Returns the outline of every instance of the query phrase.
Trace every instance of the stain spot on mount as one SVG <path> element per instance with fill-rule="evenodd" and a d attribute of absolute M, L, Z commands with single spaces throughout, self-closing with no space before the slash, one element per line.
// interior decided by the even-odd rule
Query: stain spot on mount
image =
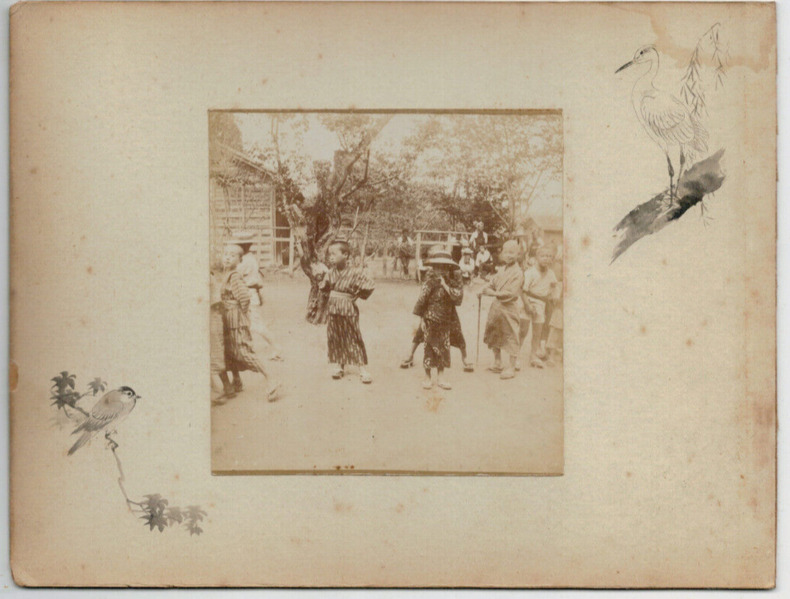
<path fill-rule="evenodd" d="M 18 385 L 18 377 L 19 379 L 18 370 L 18 365 L 12 360 L 9 364 L 9 370 L 8 374 L 9 380 L 9 388 L 10 392 L 14 392 Z"/>

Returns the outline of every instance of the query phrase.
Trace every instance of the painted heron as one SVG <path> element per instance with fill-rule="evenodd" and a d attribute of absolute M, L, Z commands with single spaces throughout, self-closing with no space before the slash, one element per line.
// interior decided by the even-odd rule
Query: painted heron
<path fill-rule="evenodd" d="M 662 149 L 666 156 L 670 181 L 670 201 L 675 198 L 677 190 L 674 180 L 675 173 L 670 155 L 679 151 L 679 169 L 676 182 L 679 183 L 687 159 L 693 159 L 694 152 L 707 152 L 707 133 L 697 118 L 689 109 L 687 105 L 669 92 L 658 89 L 654 83 L 659 67 L 659 55 L 654 45 L 639 47 L 632 60 L 617 69 L 616 74 L 633 65 L 648 64 L 649 68 L 635 82 L 632 92 L 632 104 L 638 119 L 652 140 Z"/>

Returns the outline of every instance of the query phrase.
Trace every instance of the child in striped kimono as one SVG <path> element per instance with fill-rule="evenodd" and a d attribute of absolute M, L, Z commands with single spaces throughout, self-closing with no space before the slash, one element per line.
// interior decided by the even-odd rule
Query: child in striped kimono
<path fill-rule="evenodd" d="M 221 290 L 221 298 L 223 306 L 223 316 L 225 355 L 225 366 L 233 375 L 233 390 L 239 393 L 243 388 L 239 372 L 249 370 L 260 373 L 269 379 L 266 369 L 253 351 L 250 329 L 250 296 L 241 274 L 236 270 L 242 259 L 242 248 L 236 245 L 225 245 L 223 253 L 223 262 L 224 272 Z M 267 394 L 267 398 L 270 402 L 278 399 L 279 384 L 272 384 Z"/>
<path fill-rule="evenodd" d="M 488 370 L 500 374 L 501 379 L 514 379 L 518 356 L 523 336 L 526 315 L 521 301 L 524 276 L 518 263 L 519 247 L 515 239 L 504 243 L 500 256 L 505 265 L 477 295 L 492 295 L 495 299 L 489 310 L 484 337 L 484 342 L 494 353 L 494 364 Z M 505 368 L 502 362 L 502 351 L 509 355 L 509 363 Z"/>
<path fill-rule="evenodd" d="M 368 359 L 359 324 L 359 310 L 356 304 L 357 299 L 367 299 L 374 291 L 374 282 L 361 268 L 348 265 L 350 250 L 347 241 L 337 240 L 328 245 L 327 254 L 331 268 L 324 278 L 321 284 L 323 288 L 329 290 L 327 331 L 328 360 L 333 367 L 332 378 L 337 380 L 344 376 L 346 365 L 358 365 L 361 382 L 367 384 L 372 383 L 372 377 L 367 369 Z"/>

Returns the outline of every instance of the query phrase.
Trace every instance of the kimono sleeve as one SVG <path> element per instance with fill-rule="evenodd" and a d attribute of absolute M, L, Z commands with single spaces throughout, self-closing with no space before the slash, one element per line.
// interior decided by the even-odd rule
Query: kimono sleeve
<path fill-rule="evenodd" d="M 418 298 L 413 311 L 414 314 L 422 318 L 425 314 L 428 304 L 430 298 L 438 281 L 432 277 L 428 277 L 422 284 Z"/>
<path fill-rule="evenodd" d="M 239 303 L 242 311 L 245 312 L 248 310 L 250 303 L 250 296 L 249 291 L 243 280 L 241 275 L 237 272 L 233 272 L 230 276 L 229 285 L 231 292 L 234 297 Z"/>
<path fill-rule="evenodd" d="M 502 286 L 499 290 L 500 295 L 498 297 L 499 300 L 505 302 L 513 301 L 521 296 L 522 286 L 524 279 L 523 274 L 519 271 L 511 276 L 506 276 Z"/>
<path fill-rule="evenodd" d="M 357 278 L 354 295 L 364 300 L 368 298 L 373 292 L 375 288 L 375 283 L 371 277 L 363 272 L 360 272 Z"/>
<path fill-rule="evenodd" d="M 455 306 L 459 306 L 462 304 L 463 296 L 463 281 L 460 275 L 460 271 L 456 271 L 448 283 L 450 299 Z"/>

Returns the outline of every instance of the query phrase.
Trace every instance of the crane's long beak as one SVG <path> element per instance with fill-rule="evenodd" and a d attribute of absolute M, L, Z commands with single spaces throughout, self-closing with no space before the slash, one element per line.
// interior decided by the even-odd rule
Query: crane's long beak
<path fill-rule="evenodd" d="M 615 74 L 616 74 L 625 69 L 633 65 L 634 63 L 634 61 L 632 60 L 618 68 L 615 72 Z"/>

